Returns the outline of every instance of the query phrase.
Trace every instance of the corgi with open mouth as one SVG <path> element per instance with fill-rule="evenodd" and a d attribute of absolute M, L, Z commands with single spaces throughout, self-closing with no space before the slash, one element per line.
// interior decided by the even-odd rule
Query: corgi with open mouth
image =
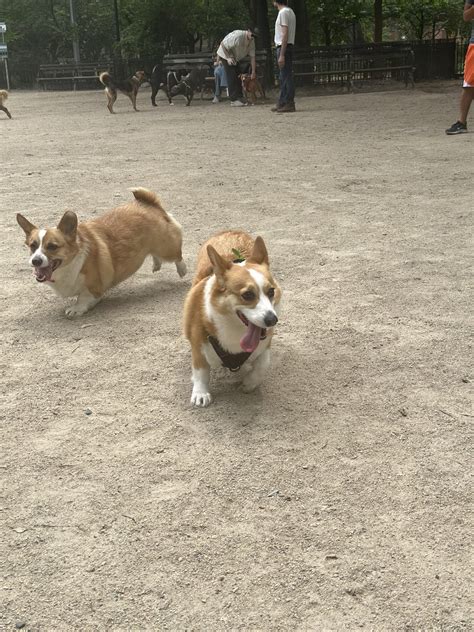
<path fill-rule="evenodd" d="M 133 275 L 141 266 L 148 255 L 152 257 L 154 273 L 160 269 L 162 262 L 173 262 L 180 277 L 186 274 L 186 266 L 182 258 L 182 228 L 172 216 L 163 209 L 156 194 L 144 188 L 134 188 L 132 192 L 136 200 L 112 210 L 99 217 L 80 223 L 75 213 L 69 210 L 65 213 L 56 227 L 39 229 L 22 215 L 17 213 L 17 220 L 26 235 L 26 242 L 31 254 L 29 260 L 37 282 L 46 284 L 62 297 L 76 297 L 76 303 L 66 309 L 66 315 L 71 318 L 83 315 L 98 303 L 106 291 Z"/>
<path fill-rule="evenodd" d="M 184 306 L 184 332 L 191 345 L 192 353 L 192 379 L 193 387 L 191 401 L 194 406 L 207 407 L 212 401 L 210 390 L 210 369 L 223 366 L 234 372 L 245 366 L 246 372 L 242 384 L 244 392 L 251 392 L 261 384 L 270 365 L 270 349 L 274 328 L 278 321 L 278 308 L 281 297 L 281 290 L 270 270 L 269 259 L 265 243 L 261 237 L 254 238 L 242 231 L 226 231 L 211 237 L 199 251 L 196 275 Z"/>

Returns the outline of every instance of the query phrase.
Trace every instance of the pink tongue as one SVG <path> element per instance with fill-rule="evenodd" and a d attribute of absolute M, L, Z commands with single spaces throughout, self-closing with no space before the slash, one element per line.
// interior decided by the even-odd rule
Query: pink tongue
<path fill-rule="evenodd" d="M 46 281 L 50 281 L 51 279 L 53 270 L 51 265 L 49 265 L 44 267 L 38 268 L 34 267 L 34 273 L 37 278 L 40 277 L 41 279 L 45 276 L 44 280 Z"/>
<path fill-rule="evenodd" d="M 246 333 L 240 340 L 240 345 L 243 350 L 248 353 L 252 353 L 257 347 L 261 339 L 262 329 L 253 324 L 249 322 Z"/>

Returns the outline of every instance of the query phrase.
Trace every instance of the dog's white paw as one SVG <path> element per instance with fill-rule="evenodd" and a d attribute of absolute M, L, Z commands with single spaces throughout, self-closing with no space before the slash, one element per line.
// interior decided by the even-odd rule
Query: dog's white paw
<path fill-rule="evenodd" d="M 244 379 L 241 386 L 241 390 L 245 393 L 250 393 L 254 391 L 261 383 L 262 382 L 253 378 L 254 377 L 250 375 Z"/>
<path fill-rule="evenodd" d="M 197 391 L 193 391 L 191 399 L 191 404 L 198 407 L 206 407 L 210 405 L 212 401 L 211 393 L 207 392 Z"/>
<path fill-rule="evenodd" d="M 69 318 L 73 318 L 84 315 L 88 310 L 87 307 L 75 305 L 73 305 L 65 309 L 65 315 Z"/>
<path fill-rule="evenodd" d="M 184 261 L 178 261 L 180 262 L 176 262 L 176 268 L 178 273 L 181 278 L 185 276 L 187 272 L 187 267 Z"/>

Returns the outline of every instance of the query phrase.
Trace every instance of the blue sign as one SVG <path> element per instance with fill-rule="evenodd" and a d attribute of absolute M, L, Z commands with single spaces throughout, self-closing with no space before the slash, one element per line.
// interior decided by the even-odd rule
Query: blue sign
<path fill-rule="evenodd" d="M 0 44 L 0 59 L 3 59 L 8 58 L 7 44 Z"/>

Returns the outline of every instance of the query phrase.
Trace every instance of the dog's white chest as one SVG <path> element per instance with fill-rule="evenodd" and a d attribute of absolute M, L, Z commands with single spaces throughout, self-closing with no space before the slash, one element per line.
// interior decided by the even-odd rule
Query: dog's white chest
<path fill-rule="evenodd" d="M 61 266 L 53 275 L 53 282 L 47 282 L 50 287 L 59 295 L 64 298 L 77 296 L 84 289 L 85 276 L 80 272 L 84 263 L 85 257 L 84 255 L 78 255 L 72 262 L 63 268 Z"/>

